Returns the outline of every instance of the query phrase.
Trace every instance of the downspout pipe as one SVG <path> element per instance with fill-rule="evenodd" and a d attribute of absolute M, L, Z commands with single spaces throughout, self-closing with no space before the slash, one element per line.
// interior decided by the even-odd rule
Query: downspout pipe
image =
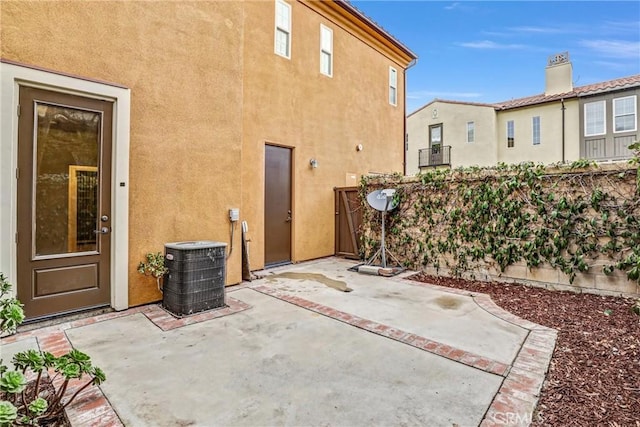
<path fill-rule="evenodd" d="M 417 58 L 411 61 L 405 69 L 403 75 L 404 102 L 403 103 L 404 108 L 403 127 L 403 175 L 407 176 L 407 150 L 408 146 L 407 123 L 407 107 L 406 102 L 407 98 L 406 93 L 407 95 L 407 79 L 406 75 L 407 71 L 417 63 Z"/>
<path fill-rule="evenodd" d="M 565 157 L 565 110 L 566 110 L 563 97 L 562 99 L 561 97 L 561 101 L 562 121 L 562 161 L 563 165 L 566 162 Z"/>

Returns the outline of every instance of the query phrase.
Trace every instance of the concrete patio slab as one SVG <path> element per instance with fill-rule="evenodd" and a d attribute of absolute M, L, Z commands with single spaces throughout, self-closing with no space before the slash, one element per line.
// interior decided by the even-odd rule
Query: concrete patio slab
<path fill-rule="evenodd" d="M 2 339 L 1 355 L 35 347 L 60 355 L 75 347 L 90 354 L 94 362 L 106 371 L 108 379 L 103 385 L 83 390 L 66 411 L 73 426 L 117 427 L 121 426 L 308 425 L 341 425 L 525 426 L 530 423 L 556 342 L 557 331 L 519 318 L 495 305 L 487 295 L 394 278 L 360 275 L 346 271 L 353 263 L 333 257 L 261 272 L 268 277 L 227 289 L 227 307 L 177 319 L 155 304 L 25 330 Z"/>
<path fill-rule="evenodd" d="M 344 260 L 329 259 L 269 270 L 260 281 L 253 282 L 253 286 L 262 284 L 286 294 L 293 295 L 318 303 L 370 320 L 397 328 L 475 354 L 508 364 L 512 363 L 528 334 L 528 330 L 497 317 L 483 309 L 469 296 L 458 295 L 424 287 L 412 286 L 409 281 L 362 274 L 346 270 L 356 263 Z M 315 276 L 306 277 L 304 273 L 319 274 L 331 279 L 347 283 L 352 292 L 341 292 L 316 280 Z M 301 273 L 292 278 L 291 272 Z"/>
<path fill-rule="evenodd" d="M 90 353 L 96 363 L 109 373 L 108 380 L 101 388 L 125 425 L 137 426 L 214 425 L 393 425 L 467 426 L 478 425 L 502 382 L 502 378 L 369 333 L 337 321 L 299 308 L 248 289 L 233 291 L 233 297 L 255 307 L 236 315 L 164 332 L 139 314 L 69 330 L 67 336 L 73 345 Z"/>
<path fill-rule="evenodd" d="M 34 350 L 40 350 L 36 338 L 32 337 L 23 340 L 7 344 L 3 344 L 0 348 L 0 358 L 6 366 L 13 367 L 11 362 L 15 354 L 23 351 Z"/>

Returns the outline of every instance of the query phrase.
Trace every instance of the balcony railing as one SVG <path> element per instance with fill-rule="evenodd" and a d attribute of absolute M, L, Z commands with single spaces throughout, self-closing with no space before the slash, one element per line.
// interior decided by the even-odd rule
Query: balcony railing
<path fill-rule="evenodd" d="M 451 146 L 445 146 L 437 145 L 430 148 L 424 149 L 419 150 L 419 168 L 442 166 L 447 165 L 451 165 L 451 160 L 450 156 L 451 150 Z"/>

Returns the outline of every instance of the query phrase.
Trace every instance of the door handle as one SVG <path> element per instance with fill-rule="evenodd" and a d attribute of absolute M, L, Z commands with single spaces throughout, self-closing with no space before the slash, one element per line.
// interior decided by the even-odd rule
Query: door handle
<path fill-rule="evenodd" d="M 102 227 L 102 228 L 98 230 L 94 230 L 94 234 L 108 234 L 110 231 L 109 227 Z"/>
<path fill-rule="evenodd" d="M 286 219 L 286 222 L 290 222 L 292 221 L 291 210 L 288 210 L 287 215 L 288 215 Z"/>

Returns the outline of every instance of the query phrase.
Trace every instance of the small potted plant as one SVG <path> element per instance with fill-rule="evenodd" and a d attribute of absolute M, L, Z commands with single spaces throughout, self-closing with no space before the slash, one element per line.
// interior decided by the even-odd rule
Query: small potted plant
<path fill-rule="evenodd" d="M 162 291 L 161 281 L 164 276 L 169 270 L 165 267 L 164 262 L 164 256 L 161 252 L 153 253 L 151 252 L 146 254 L 146 260 L 139 263 L 137 271 L 142 274 L 149 276 L 153 276 L 156 280 L 159 292 L 163 292 Z"/>

